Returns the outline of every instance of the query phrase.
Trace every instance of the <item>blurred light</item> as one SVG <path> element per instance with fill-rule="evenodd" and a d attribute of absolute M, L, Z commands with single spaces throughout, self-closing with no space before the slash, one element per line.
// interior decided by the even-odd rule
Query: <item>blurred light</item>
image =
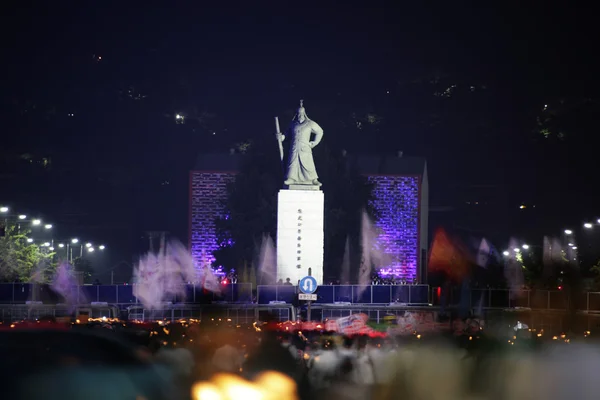
<path fill-rule="evenodd" d="M 9 208 L 7 207 L 0 207 L 0 212 L 5 213 L 9 211 Z"/>
<path fill-rule="evenodd" d="M 572 247 L 575 245 L 572 243 L 568 243 L 568 246 Z"/>
<path fill-rule="evenodd" d="M 84 245 L 88 248 L 92 247 L 92 244 L 91 243 L 87 243 Z"/>
<path fill-rule="evenodd" d="M 175 118 L 179 120 L 183 119 L 183 116 L 179 114 L 178 115 L 177 113 Z"/>
<path fill-rule="evenodd" d="M 226 285 L 227 283 L 227 279 L 223 279 L 222 282 L 223 285 Z"/>
<path fill-rule="evenodd" d="M 564 288 L 562 286 L 558 286 L 558 290 L 562 290 Z"/>
<path fill-rule="evenodd" d="M 27 238 L 27 242 L 30 243 L 32 243 L 34 240 L 31 238 Z"/>
<path fill-rule="evenodd" d="M 61 243 L 57 245 L 60 247 L 61 248 L 65 247 L 64 246 L 64 244 Z"/>
<path fill-rule="evenodd" d="M 50 247 L 49 249 L 50 251 L 54 251 L 56 249 L 54 247 Z"/>
<path fill-rule="evenodd" d="M 220 400 L 224 398 L 221 392 L 218 387 L 212 384 L 208 383 L 199 383 L 195 384 L 192 390 L 192 396 L 193 400 Z"/>
<path fill-rule="evenodd" d="M 510 255 L 509 251 L 504 251 L 503 254 L 505 256 L 509 256 Z"/>
<path fill-rule="evenodd" d="M 567 229 L 563 232 L 567 235 L 571 235 L 572 234 L 572 230 Z"/>
<path fill-rule="evenodd" d="M 521 246 L 523 247 L 521 248 L 525 249 L 529 249 L 530 246 L 526 244 L 525 244 Z"/>
<path fill-rule="evenodd" d="M 78 243 L 80 241 L 76 238 L 72 239 L 71 238 L 71 242 L 74 244 Z"/>
<path fill-rule="evenodd" d="M 593 227 L 592 223 L 584 223 L 584 227 L 588 229 L 592 228 Z"/>
<path fill-rule="evenodd" d="M 527 208 L 526 207 L 525 205 L 522 205 L 518 208 L 523 209 Z"/>
<path fill-rule="evenodd" d="M 52 229 L 53 225 L 51 224 L 47 224 L 43 227 L 45 227 L 45 229 Z"/>
<path fill-rule="evenodd" d="M 21 220 L 23 220 L 27 218 L 27 217 L 28 216 L 22 214 L 17 217 Z"/>
<path fill-rule="evenodd" d="M 572 249 L 575 250 L 577 249 L 577 246 L 573 246 Z"/>
<path fill-rule="evenodd" d="M 44 242 L 46 243 L 43 243 L 44 248 L 45 247 L 49 247 L 51 244 L 48 242 Z"/>
<path fill-rule="evenodd" d="M 514 250 L 514 252 L 518 253 L 521 251 L 519 250 L 521 249 L 517 248 L 512 249 Z"/>
<path fill-rule="evenodd" d="M 104 245 L 100 245 L 99 248 L 99 250 L 104 250 L 106 247 Z"/>
<path fill-rule="evenodd" d="M 94 248 L 93 247 L 89 247 L 87 248 L 88 252 L 93 252 L 94 250 Z"/>
<path fill-rule="evenodd" d="M 32 220 L 32 224 L 36 226 L 41 224 L 41 220 L 37 219 L 33 219 L 35 220 Z"/>
<path fill-rule="evenodd" d="M 600 219 L 599 220 L 598 218 L 597 223 L 600 224 Z"/>
<path fill-rule="evenodd" d="M 222 374 L 217 376 L 212 380 L 225 396 L 226 399 L 234 399 L 255 400 L 264 399 L 265 397 L 260 387 L 252 382 L 245 381 L 243 379 L 233 375 L 228 375 Z M 280 395 L 274 398 L 282 398 Z"/>

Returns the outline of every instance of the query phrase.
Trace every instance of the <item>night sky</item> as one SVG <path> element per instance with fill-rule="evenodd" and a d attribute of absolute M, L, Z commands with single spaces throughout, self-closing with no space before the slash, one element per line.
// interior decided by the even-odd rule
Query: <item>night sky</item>
<path fill-rule="evenodd" d="M 273 140 L 273 116 L 287 120 L 302 97 L 309 116 L 325 128 L 325 140 L 331 148 L 359 154 L 396 154 L 427 157 L 433 206 L 454 206 L 482 195 L 472 185 L 494 186 L 496 200 L 489 212 L 514 222 L 517 235 L 532 235 L 599 217 L 596 132 L 598 71 L 592 10 L 583 7 L 553 8 L 543 4 L 528 8 L 506 5 L 496 8 L 448 2 L 418 6 L 394 2 L 323 2 L 316 8 L 308 2 L 106 2 L 28 3 L 2 10 L 3 78 L 0 82 L 2 146 L 0 202 L 49 219 L 58 227 L 56 235 L 84 237 L 105 242 L 112 249 L 110 265 L 127 261 L 142 247 L 144 230 L 167 230 L 187 242 L 188 173 L 200 152 L 224 152 L 246 140 Z M 525 219 L 518 205 L 536 204 L 536 214 Z M 24 166 L 24 159 L 37 166 L 42 158 L 51 158 L 51 168 Z M 176 124 L 176 114 L 185 115 L 185 124 Z M 368 115 L 381 122 L 367 126 Z"/>

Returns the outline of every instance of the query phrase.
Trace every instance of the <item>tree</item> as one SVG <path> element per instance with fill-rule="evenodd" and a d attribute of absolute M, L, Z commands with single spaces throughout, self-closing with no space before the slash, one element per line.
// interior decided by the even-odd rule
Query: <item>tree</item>
<path fill-rule="evenodd" d="M 544 268 L 541 257 L 533 251 L 529 251 L 524 256 L 523 253 L 518 253 L 518 258 L 522 265 L 524 280 L 528 287 L 532 288 L 535 287 L 541 287 L 545 286 L 544 277 Z"/>
<path fill-rule="evenodd" d="M 215 253 L 216 264 L 242 271 L 245 266 L 251 270 L 265 233 L 275 238 L 277 226 L 277 195 L 284 179 L 274 141 L 263 141 L 249 146 L 239 173 L 229 187 L 225 203 L 226 215 L 216 221 L 217 237 L 221 248 Z M 367 210 L 372 217 L 374 213 L 370 204 L 372 197 L 372 186 L 352 166 L 341 150 L 333 151 L 324 143 L 316 148 L 314 155 L 319 177 L 325 188 L 325 250 L 324 261 L 327 275 L 339 277 L 346 239 L 351 238 L 353 253 L 351 257 L 353 269 L 358 269 L 360 247 L 358 243 L 360 236 L 362 210 Z"/>
<path fill-rule="evenodd" d="M 593 286 L 594 290 L 598 290 L 600 287 L 600 260 L 599 260 L 590 268 L 589 272 L 592 274 L 593 278 Z"/>
<path fill-rule="evenodd" d="M 14 225 L 5 227 L 5 235 L 0 238 L 0 280 L 12 282 L 14 281 L 29 282 L 34 280 L 39 283 L 46 283 L 50 281 L 56 266 L 53 260 L 54 253 L 44 251 L 36 244 L 27 242 L 27 235 L 29 231 L 20 230 Z"/>

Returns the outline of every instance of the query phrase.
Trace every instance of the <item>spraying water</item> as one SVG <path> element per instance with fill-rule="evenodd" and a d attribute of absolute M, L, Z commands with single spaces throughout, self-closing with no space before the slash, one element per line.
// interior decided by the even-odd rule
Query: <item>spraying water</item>
<path fill-rule="evenodd" d="M 134 278 L 135 284 L 133 290 L 134 295 L 139 299 L 146 308 L 151 309 L 160 309 L 163 302 L 170 299 L 174 296 L 185 298 L 186 293 L 185 284 L 196 279 L 196 273 L 193 259 L 189 251 L 179 241 L 170 241 L 165 245 L 164 240 L 158 253 L 150 252 L 141 259 L 134 269 Z"/>
<path fill-rule="evenodd" d="M 207 292 L 220 293 L 220 288 L 218 279 L 211 267 L 209 263 L 206 259 L 203 252 L 202 257 L 201 268 L 197 272 L 196 282 L 199 282 L 201 287 Z"/>
<path fill-rule="evenodd" d="M 275 282 L 277 269 L 276 270 L 277 264 L 276 250 L 272 239 L 269 234 L 264 234 L 263 237 L 260 249 L 258 267 L 259 265 L 260 280 L 261 284 L 271 284 Z"/>
<path fill-rule="evenodd" d="M 476 264 L 480 267 L 487 268 L 489 261 L 490 261 L 491 247 L 488 241 L 484 237 L 480 242 L 476 258 Z"/>
<path fill-rule="evenodd" d="M 341 283 L 342 285 L 346 285 L 350 284 L 350 257 L 349 238 L 347 237 L 345 244 L 345 248 L 342 262 L 341 275 Z"/>
<path fill-rule="evenodd" d="M 361 259 L 358 279 L 359 285 L 369 285 L 371 282 L 372 262 L 371 257 L 371 251 L 376 238 L 376 233 L 365 211 L 362 212 L 361 227 Z"/>
<path fill-rule="evenodd" d="M 78 303 L 87 303 L 87 299 L 78 297 L 78 282 L 75 276 L 73 268 L 67 261 L 63 261 L 58 267 L 51 285 L 52 289 L 63 297 L 66 304 L 72 307 Z M 83 294 L 79 295 L 83 297 Z"/>
<path fill-rule="evenodd" d="M 359 284 L 370 284 L 370 276 L 372 271 L 385 267 L 393 267 L 395 263 L 391 255 L 387 253 L 385 248 L 379 239 L 382 232 L 373 223 L 367 213 L 363 209 L 361 223 L 361 249 L 362 253 L 361 262 L 361 266 L 359 276 Z"/>
<path fill-rule="evenodd" d="M 359 269 L 358 283 L 362 286 L 359 290 L 359 296 L 366 289 L 366 285 L 371 285 L 371 276 L 373 269 L 377 270 L 383 267 L 391 266 L 393 264 L 391 256 L 385 252 L 385 249 L 380 248 L 380 244 L 378 240 L 380 232 L 370 219 L 367 213 L 363 209 L 361 221 L 361 261 Z"/>

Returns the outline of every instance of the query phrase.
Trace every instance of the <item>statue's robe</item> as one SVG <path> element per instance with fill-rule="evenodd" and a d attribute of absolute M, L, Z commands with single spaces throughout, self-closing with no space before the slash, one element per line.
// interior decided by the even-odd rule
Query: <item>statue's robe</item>
<path fill-rule="evenodd" d="M 290 128 L 290 133 L 292 137 L 289 154 L 286 181 L 293 181 L 293 184 L 301 184 L 312 185 L 314 180 L 318 179 L 317 173 L 313 158 L 312 151 L 310 144 L 311 135 L 315 134 L 314 147 L 322 140 L 323 134 L 323 129 L 315 122 L 307 118 L 302 123 L 294 122 Z"/>

